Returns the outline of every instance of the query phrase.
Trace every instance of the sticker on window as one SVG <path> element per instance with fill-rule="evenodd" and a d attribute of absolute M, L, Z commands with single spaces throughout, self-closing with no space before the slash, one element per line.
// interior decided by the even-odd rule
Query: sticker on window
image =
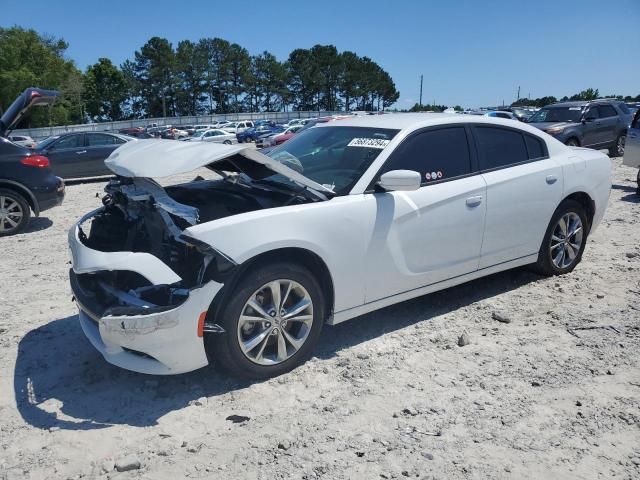
<path fill-rule="evenodd" d="M 391 141 L 386 139 L 366 138 L 353 138 L 347 146 L 350 147 L 360 147 L 369 148 L 384 149 Z"/>

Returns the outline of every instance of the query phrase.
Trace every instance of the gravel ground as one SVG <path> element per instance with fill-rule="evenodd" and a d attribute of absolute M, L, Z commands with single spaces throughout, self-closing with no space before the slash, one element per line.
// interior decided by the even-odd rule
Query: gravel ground
<path fill-rule="evenodd" d="M 614 160 L 615 176 L 609 209 L 600 228 L 591 236 L 581 265 L 569 276 L 543 279 L 523 269 L 502 273 L 379 311 L 325 330 L 315 357 L 303 366 L 279 378 L 257 383 L 242 383 L 219 374 L 211 367 L 176 377 L 153 377 L 128 372 L 107 364 L 89 344 L 80 330 L 68 283 L 67 230 L 77 217 L 98 205 L 104 182 L 68 186 L 66 202 L 33 222 L 28 233 L 0 240 L 2 249 L 0 309 L 0 478 L 74 478 L 359 479 L 394 478 L 501 479 L 640 478 L 640 197 L 635 195 L 635 171 Z"/>

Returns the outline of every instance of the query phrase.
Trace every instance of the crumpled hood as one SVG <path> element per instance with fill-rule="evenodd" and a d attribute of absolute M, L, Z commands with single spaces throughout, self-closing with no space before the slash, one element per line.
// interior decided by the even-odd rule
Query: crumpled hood
<path fill-rule="evenodd" d="M 170 140 L 147 139 L 134 142 L 129 142 L 116 149 L 105 161 L 105 165 L 116 174 L 125 177 L 132 177 L 155 178 L 187 173 L 196 169 L 220 162 L 235 155 L 239 155 L 266 167 L 274 172 L 282 175 L 299 184 L 320 192 L 333 194 L 334 192 L 281 163 L 259 152 L 246 144 L 228 145 L 205 142 L 181 142 Z"/>

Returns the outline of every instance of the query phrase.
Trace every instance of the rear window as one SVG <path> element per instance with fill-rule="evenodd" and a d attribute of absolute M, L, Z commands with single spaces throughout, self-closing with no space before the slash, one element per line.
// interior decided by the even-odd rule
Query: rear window
<path fill-rule="evenodd" d="M 517 131 L 508 129 L 489 127 L 475 127 L 479 151 L 479 160 L 480 170 L 489 170 L 515 164 L 526 161 L 530 158 L 529 157 L 523 135 Z"/>

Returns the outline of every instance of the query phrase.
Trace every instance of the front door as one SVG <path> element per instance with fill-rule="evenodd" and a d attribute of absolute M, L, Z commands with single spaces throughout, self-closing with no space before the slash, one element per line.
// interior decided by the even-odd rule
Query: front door
<path fill-rule="evenodd" d="M 599 109 L 597 105 L 591 105 L 585 113 L 583 117 L 584 119 L 584 123 L 582 128 L 583 132 L 583 137 L 581 145 L 585 147 L 595 146 L 601 142 L 601 125 Z"/>
<path fill-rule="evenodd" d="M 481 175 L 473 175 L 469 140 L 464 126 L 424 129 L 409 136 L 394 152 L 375 178 L 391 170 L 411 170 L 419 172 L 423 180 L 422 186 L 414 191 L 379 192 L 366 194 L 376 213 L 366 253 L 366 303 L 476 271 L 478 267 L 486 209 L 486 185 Z"/>
<path fill-rule="evenodd" d="M 84 133 L 77 133 L 63 136 L 47 148 L 45 155 L 49 158 L 51 167 L 54 174 L 63 178 L 75 178 L 84 176 L 84 161 L 87 151 L 84 144 Z"/>

